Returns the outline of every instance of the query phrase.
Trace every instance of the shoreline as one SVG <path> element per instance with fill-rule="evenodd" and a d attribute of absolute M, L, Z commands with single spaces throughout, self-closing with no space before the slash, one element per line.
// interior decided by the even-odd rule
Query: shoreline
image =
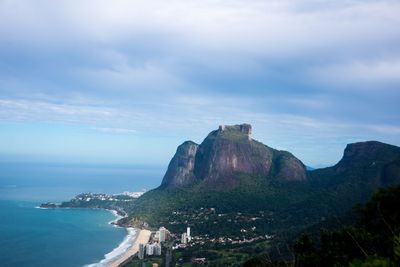
<path fill-rule="evenodd" d="M 137 233 L 134 240 L 133 241 L 131 246 L 122 254 L 114 261 L 107 265 L 109 267 L 119 267 L 123 264 L 126 263 L 134 257 L 135 257 L 139 250 L 139 244 L 147 244 L 150 238 L 151 232 L 151 231 L 143 229 L 137 229 Z"/>
<path fill-rule="evenodd" d="M 97 207 L 61 207 L 57 205 L 56 207 L 44 207 L 38 206 L 34 208 L 47 209 L 53 209 L 57 208 L 66 209 L 82 209 L 103 210 L 107 211 L 113 214 L 116 218 L 107 223 L 115 227 L 124 228 L 127 230 L 127 234 L 123 241 L 116 247 L 108 253 L 104 254 L 103 258 L 99 262 L 85 265 L 83 266 L 88 267 L 119 267 L 126 263 L 136 256 L 139 250 L 139 244 L 147 244 L 150 239 L 151 234 L 150 230 L 131 227 L 127 225 L 119 222 L 124 218 L 128 217 L 127 213 L 123 210 L 110 209 Z M 123 249 L 122 253 L 119 252 Z"/>
<path fill-rule="evenodd" d="M 119 227 L 128 228 L 130 227 L 126 227 L 120 224 L 119 223 L 120 220 L 125 218 L 128 217 L 127 213 L 124 211 L 125 214 L 123 215 L 120 214 L 120 211 L 115 210 L 111 209 L 102 209 L 110 212 L 116 217 L 115 219 L 108 222 L 110 224 L 114 225 L 115 227 Z"/>
<path fill-rule="evenodd" d="M 104 259 L 103 259 L 98 263 L 87 265 L 93 267 L 101 266 L 112 267 L 119 267 L 126 263 L 136 256 L 139 250 L 139 244 L 146 244 L 150 241 L 151 231 L 145 229 L 141 229 L 127 226 L 119 223 L 120 220 L 128 217 L 127 213 L 123 209 L 122 212 L 124 213 L 123 217 L 121 214 L 121 210 L 108 209 L 104 208 L 90 208 L 93 209 L 100 209 L 108 211 L 112 213 L 116 218 L 108 223 L 116 227 L 125 228 L 128 233 L 124 240 L 114 249 L 108 253 L 104 255 Z M 129 247 L 122 253 L 115 256 L 111 256 L 109 261 L 108 256 L 125 244 L 126 243 L 131 243 Z M 130 239 L 129 238 L 132 234 L 134 231 L 134 238 Z M 113 261 L 111 259 L 115 258 Z"/>
<path fill-rule="evenodd" d="M 125 228 L 128 232 L 126 236 L 122 242 L 116 247 L 111 251 L 104 255 L 104 258 L 100 261 L 96 263 L 85 265 L 85 267 L 119 267 L 126 263 L 136 256 L 139 250 L 139 244 L 147 244 L 150 239 L 151 231 L 144 229 L 129 227 L 125 225 L 119 223 L 120 220 L 127 217 L 126 211 L 123 217 L 120 215 L 120 211 L 116 210 L 101 208 L 89 208 L 92 209 L 100 209 L 108 211 L 112 213 L 117 218 L 107 223 L 115 226 L 113 227 Z M 118 253 L 120 249 L 124 251 L 122 253 Z M 128 243 L 129 245 L 125 247 Z M 116 253 L 116 255 L 112 254 Z"/>

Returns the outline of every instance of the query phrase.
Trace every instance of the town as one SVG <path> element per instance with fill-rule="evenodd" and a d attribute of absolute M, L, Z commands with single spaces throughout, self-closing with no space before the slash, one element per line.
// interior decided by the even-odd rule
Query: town
<path fill-rule="evenodd" d="M 236 259 L 242 261 L 251 256 L 252 251 L 256 252 L 265 250 L 274 236 L 270 231 L 270 226 L 277 214 L 271 211 L 259 211 L 255 213 L 235 212 L 224 212 L 212 207 L 192 208 L 172 211 L 168 216 L 159 216 L 159 228 L 154 228 L 139 219 L 136 224 L 128 220 L 126 211 L 144 192 L 122 192 L 124 193 L 111 195 L 98 193 L 81 193 L 69 201 L 58 205 L 51 203 L 42 204 L 42 207 L 50 208 L 59 207 L 102 208 L 116 211 L 123 219 L 113 223 L 122 226 L 151 230 L 150 237 L 146 243 L 139 243 L 137 253 L 122 264 L 126 267 L 147 266 L 153 267 L 162 266 L 186 266 L 190 264 L 205 265 L 221 265 L 221 259 L 232 262 Z"/>
<path fill-rule="evenodd" d="M 165 224 L 169 229 L 163 226 L 152 232 L 149 242 L 146 244 L 139 244 L 139 250 L 136 259 L 133 259 L 128 266 L 149 266 L 153 267 L 160 266 L 163 262 L 163 266 L 184 266 L 189 263 L 199 265 L 210 264 L 209 261 L 214 259 L 216 253 L 225 253 L 227 251 L 236 257 L 243 257 L 243 250 L 247 247 L 256 250 L 261 250 L 268 246 L 269 241 L 275 237 L 273 235 L 265 234 L 262 229 L 264 227 L 258 227 L 261 221 L 267 224 L 271 220 L 272 214 L 267 214 L 263 211 L 256 214 L 232 213 L 218 213 L 215 208 L 198 208 L 200 209 L 181 210 L 172 212 Z M 215 231 L 207 232 L 207 224 L 219 225 L 236 225 L 233 229 L 231 226 L 229 232 L 220 231 L 218 236 Z M 236 232 L 231 232 L 235 228 Z"/>
<path fill-rule="evenodd" d="M 87 201 L 87 202 L 95 200 L 106 201 L 131 201 L 138 198 L 146 192 L 131 192 L 125 191 L 125 192 L 118 194 L 113 194 L 111 195 L 99 193 L 83 193 L 78 195 L 70 201 L 76 200 L 79 201 Z"/>

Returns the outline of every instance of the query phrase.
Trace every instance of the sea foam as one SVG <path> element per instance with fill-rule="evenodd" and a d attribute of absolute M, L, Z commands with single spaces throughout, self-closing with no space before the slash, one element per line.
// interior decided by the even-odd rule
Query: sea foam
<path fill-rule="evenodd" d="M 110 221 L 109 224 L 114 224 L 115 227 L 120 227 L 117 225 L 116 224 L 118 221 L 119 220 L 125 217 L 120 215 L 119 215 L 117 211 L 113 210 L 107 210 L 109 211 L 116 217 L 115 219 Z"/>
<path fill-rule="evenodd" d="M 137 229 L 133 228 L 126 228 L 128 232 L 128 234 L 121 243 L 120 243 L 118 247 L 114 249 L 110 252 L 104 255 L 104 260 L 103 258 L 100 262 L 86 265 L 83 267 L 105 267 L 109 265 L 111 263 L 117 260 L 128 251 L 129 248 L 134 244 L 137 234 Z"/>

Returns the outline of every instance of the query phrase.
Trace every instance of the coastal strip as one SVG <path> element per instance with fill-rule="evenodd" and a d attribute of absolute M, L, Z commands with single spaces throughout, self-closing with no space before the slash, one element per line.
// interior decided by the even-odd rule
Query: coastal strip
<path fill-rule="evenodd" d="M 137 236 L 134 242 L 130 248 L 120 257 L 115 261 L 111 263 L 107 266 L 110 267 L 120 267 L 120 266 L 128 261 L 138 253 L 139 249 L 139 244 L 147 244 L 149 241 L 151 233 L 151 231 L 147 230 L 139 230 L 137 234 Z"/>

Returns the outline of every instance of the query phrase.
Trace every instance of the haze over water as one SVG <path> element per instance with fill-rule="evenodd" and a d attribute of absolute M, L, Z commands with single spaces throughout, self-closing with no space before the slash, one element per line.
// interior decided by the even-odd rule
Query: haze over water
<path fill-rule="evenodd" d="M 66 201 L 78 193 L 85 192 L 118 193 L 125 191 L 139 191 L 143 189 L 151 189 L 158 185 L 162 175 L 162 168 L 141 168 L 137 166 L 114 166 L 29 163 L 0 164 L 0 238 L 0 261 L 2 267 L 12 266 L 69 267 L 83 266 L 87 264 L 98 263 L 103 259 L 105 254 L 109 253 L 123 241 L 127 234 L 127 230 L 123 228 L 116 228 L 108 223 L 116 218 L 111 212 L 102 210 L 78 209 L 40 209 L 36 207 L 42 202 L 49 201 Z"/>
<path fill-rule="evenodd" d="M 34 201 L 39 202 L 48 201 L 63 201 L 68 200 L 77 194 L 85 192 L 102 193 L 113 194 L 125 191 L 140 191 L 153 189 L 159 185 L 163 176 L 164 167 L 121 165 L 93 164 L 72 164 L 50 163 L 0 163 L 0 199 Z"/>

